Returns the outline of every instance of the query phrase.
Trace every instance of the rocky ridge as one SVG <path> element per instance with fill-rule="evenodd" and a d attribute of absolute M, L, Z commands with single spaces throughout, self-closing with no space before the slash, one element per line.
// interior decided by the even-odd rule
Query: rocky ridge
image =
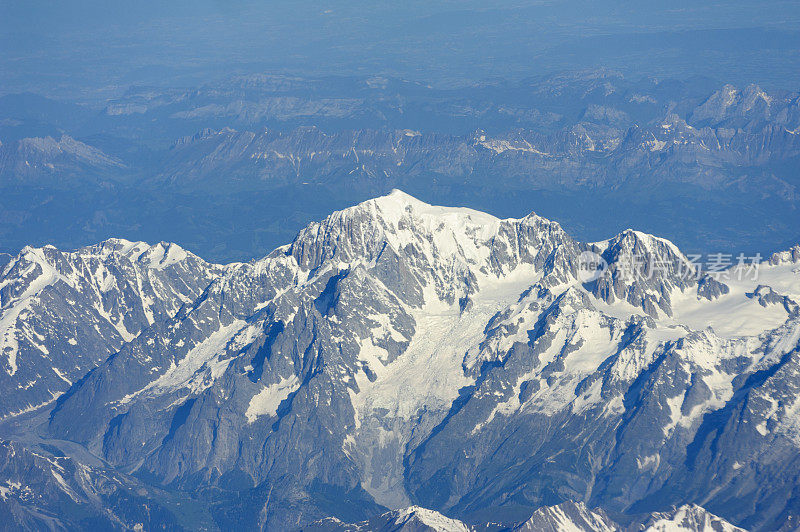
<path fill-rule="evenodd" d="M 282 528 L 360 512 L 364 519 L 380 514 L 382 507 L 403 508 L 416 504 L 473 524 L 483 513 L 533 512 L 553 499 L 583 502 L 610 512 L 635 515 L 696 503 L 746 528 L 765 529 L 783 523 L 798 512 L 791 497 L 798 444 L 793 395 L 798 386 L 798 267 L 790 250 L 760 264 L 757 280 L 730 270 L 726 278 L 708 280 L 668 241 L 630 230 L 599 244 L 574 241 L 559 225 L 535 215 L 504 221 L 469 209 L 433 207 L 398 191 L 336 213 L 302 230 L 293 242 L 254 262 L 207 268 L 208 282 L 167 307 L 163 319 L 153 320 L 69 388 L 53 407 L 43 432 L 53 440 L 75 442 L 113 467 L 182 493 L 200 493 L 212 486 L 219 494 L 248 492 L 225 511 L 241 513 L 240 526 Z M 604 259 L 609 266 L 590 282 L 581 277 L 586 252 Z M 631 273 L 623 266 L 631 259 L 660 268 Z M 505 523 L 525 521 L 525 515 L 507 515 Z M 334 492 L 339 506 L 326 505 Z M 719 488 L 707 498 L 709 484 Z"/>

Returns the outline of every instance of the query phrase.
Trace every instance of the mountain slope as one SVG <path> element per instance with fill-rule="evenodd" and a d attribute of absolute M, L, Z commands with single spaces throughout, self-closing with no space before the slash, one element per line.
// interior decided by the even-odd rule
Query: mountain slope
<path fill-rule="evenodd" d="M 685 505 L 667 512 L 654 513 L 642 526 L 643 530 L 655 532 L 662 531 L 701 531 L 740 532 L 744 529 L 735 526 L 695 505 Z"/>
<path fill-rule="evenodd" d="M 474 529 L 457 520 L 448 518 L 438 512 L 415 506 L 387 512 L 362 522 L 349 524 L 334 518 L 329 518 L 315 522 L 301 529 L 308 532 L 364 532 L 368 531 L 393 532 L 470 532 Z"/>
<path fill-rule="evenodd" d="M 793 392 L 800 385 L 799 255 L 791 249 L 757 265 L 757 278 L 746 264 L 717 278 L 701 271 L 671 242 L 629 229 L 601 243 L 577 243 L 557 224 L 535 215 L 505 221 L 468 209 L 433 207 L 397 191 L 334 214 L 303 229 L 293 241 L 257 262 L 181 272 L 198 278 L 189 303 L 166 305 L 163 318 L 150 321 L 113 354 L 71 386 L 59 400 L 41 431 L 46 437 L 77 442 L 115 468 L 181 492 L 214 495 L 215 518 L 246 527 L 291 528 L 332 516 L 349 523 L 367 520 L 383 510 L 416 504 L 471 523 L 490 515 L 510 524 L 524 521 L 539 507 L 575 500 L 616 513 L 636 515 L 694 503 L 749 529 L 772 529 L 800 512 L 790 494 L 799 470 Z"/>
<path fill-rule="evenodd" d="M 52 457 L 45 451 L 34 452 L 14 442 L 0 440 L 0 514 L 6 527 L 22 530 L 93 530 L 180 529 L 213 527 L 213 523 L 205 511 L 194 502 L 151 487 L 135 479 L 97 465 L 88 466 L 73 459 L 58 455 Z M 186 505 L 186 512 L 181 512 L 180 505 Z M 50 451 L 59 451 L 51 446 Z"/>
<path fill-rule="evenodd" d="M 222 268 L 207 263 L 173 244 L 160 243 L 154 246 L 112 238 L 100 244 L 70 252 L 62 252 L 50 246 L 39 248 L 28 247 L 5 265 L 0 273 L 0 349 L 2 364 L 0 383 L 5 395 L 0 410 L 0 418 L 7 418 L 51 402 L 75 382 L 150 325 L 174 314 L 182 305 L 195 299 Z"/>
<path fill-rule="evenodd" d="M 570 501 L 536 510 L 530 518 L 519 524 L 507 527 L 494 523 L 467 525 L 459 521 L 445 517 L 437 512 L 414 506 L 385 513 L 360 523 L 344 523 L 334 518 L 323 519 L 301 529 L 310 532 L 401 532 L 485 532 L 501 530 L 511 532 L 616 532 L 637 530 L 648 532 L 666 531 L 709 532 L 743 532 L 743 530 L 695 505 L 688 505 L 641 517 L 626 527 L 615 522 L 600 509 L 589 510 L 583 503 L 575 503 Z"/>
<path fill-rule="evenodd" d="M 566 531 L 609 532 L 619 530 L 619 526 L 600 510 L 590 510 L 582 503 L 565 502 L 555 506 L 540 508 L 526 521 L 514 527 L 512 532 L 533 532 Z"/>
<path fill-rule="evenodd" d="M 124 168 L 124 164 L 117 159 L 106 154 L 94 147 L 81 142 L 67 135 L 63 135 L 57 139 L 49 136 L 45 137 L 25 138 L 5 144 L 0 143 L 0 185 L 20 185 L 67 187 L 90 183 L 114 181 Z"/>

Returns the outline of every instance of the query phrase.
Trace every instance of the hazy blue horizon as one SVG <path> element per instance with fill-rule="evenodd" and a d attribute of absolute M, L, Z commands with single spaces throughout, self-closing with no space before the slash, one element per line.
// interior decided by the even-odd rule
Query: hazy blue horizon
<path fill-rule="evenodd" d="M 792 89 L 800 84 L 800 4 L 791 1 L 743 2 L 641 2 L 577 1 L 501 2 L 488 6 L 482 2 L 406 2 L 399 4 L 364 2 L 267 2 L 239 1 L 157 2 L 43 1 L 21 2 L 6 0 L 0 3 L 0 74 L 4 80 L 1 93 L 29 92 L 91 100 L 118 95 L 131 85 L 191 86 L 239 74 L 263 72 L 316 76 L 331 75 L 387 75 L 443 86 L 457 86 L 495 79 L 517 80 L 562 71 L 603 68 L 618 69 L 627 75 L 670 77 L 706 76 L 726 83 L 755 82 L 769 88 Z"/>

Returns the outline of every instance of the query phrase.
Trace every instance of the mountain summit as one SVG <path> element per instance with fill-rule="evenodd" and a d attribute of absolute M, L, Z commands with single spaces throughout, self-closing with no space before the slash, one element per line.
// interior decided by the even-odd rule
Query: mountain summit
<path fill-rule="evenodd" d="M 73 252 L 28 248 L 6 265 L 1 278 L 4 416 L 0 434 L 22 441 L 37 456 L 63 456 L 92 468 L 87 475 L 113 475 L 118 489 L 140 484 L 144 499 L 163 489 L 177 500 L 205 500 L 208 519 L 246 528 L 292 529 L 327 518 L 354 523 L 417 504 L 412 514 L 423 520 L 437 512 L 469 524 L 493 520 L 516 526 L 542 507 L 574 500 L 616 515 L 638 516 L 698 503 L 738 526 L 771 530 L 800 511 L 790 493 L 800 469 L 795 390 L 800 386 L 800 286 L 796 256 L 789 251 L 758 265 L 758 278 L 730 274 L 727 279 L 705 276 L 669 241 L 629 230 L 600 243 L 576 242 L 556 223 L 535 215 L 503 220 L 469 209 L 430 206 L 398 190 L 311 223 L 291 242 L 258 261 L 213 266 L 172 244 L 148 245 L 115 240 Z M 56 500 L 49 492 L 34 496 L 32 523 Z M 587 253 L 605 265 L 588 281 L 581 273 Z M 9 457 L 4 470 L 15 483 L 15 459 Z M 630 273 L 629 264 L 658 265 Z M 167 508 L 164 515 L 179 522 L 183 517 Z M 28 467 L 48 467 L 28 457 Z"/>

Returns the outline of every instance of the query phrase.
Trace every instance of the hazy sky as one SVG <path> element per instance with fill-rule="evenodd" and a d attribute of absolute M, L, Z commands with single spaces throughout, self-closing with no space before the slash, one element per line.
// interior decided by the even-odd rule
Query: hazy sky
<path fill-rule="evenodd" d="M 657 76 L 707 75 L 728 81 L 754 80 L 766 85 L 796 87 L 800 79 L 800 2 L 783 0 L 698 2 L 608 1 L 505 2 L 451 1 L 444 2 L 320 1 L 197 1 L 157 2 L 2 0 L 0 4 L 0 71 L 3 93 L 24 91 L 72 94 L 76 91 L 89 98 L 114 93 L 131 84 L 187 84 L 235 73 L 274 71 L 308 74 L 386 74 L 435 83 L 466 83 L 495 77 L 521 78 L 552 71 L 604 67 Z"/>

